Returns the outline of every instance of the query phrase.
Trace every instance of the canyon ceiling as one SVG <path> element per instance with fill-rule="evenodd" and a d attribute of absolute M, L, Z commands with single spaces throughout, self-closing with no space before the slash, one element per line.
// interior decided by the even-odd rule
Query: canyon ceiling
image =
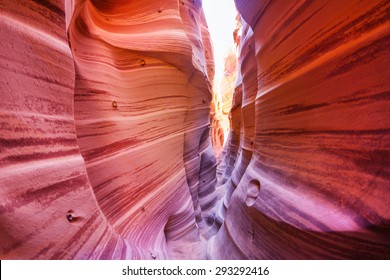
<path fill-rule="evenodd" d="M 215 111 L 221 106 L 213 96 L 214 65 L 212 44 L 200 0 L 115 0 L 45 0 L 1 0 L 0 5 L 0 91 L 0 259 L 390 259 L 390 1 L 331 0 L 327 1 L 236 0 L 242 34 L 235 33 L 238 56 L 236 79 L 224 87 L 234 89 L 230 118 L 230 133 L 221 154 L 216 157 L 215 152 L 225 140 Z"/>

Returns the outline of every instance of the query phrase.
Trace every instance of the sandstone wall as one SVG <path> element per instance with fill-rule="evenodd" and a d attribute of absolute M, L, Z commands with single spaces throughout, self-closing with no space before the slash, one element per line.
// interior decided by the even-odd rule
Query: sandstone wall
<path fill-rule="evenodd" d="M 2 0 L 0 4 L 0 93 L 0 259 L 328 259 L 339 258 L 390 259 L 390 165 L 389 42 L 390 25 L 388 19 L 390 4 L 386 1 L 332 0 L 328 1 L 236 0 L 242 26 L 242 36 L 235 41 L 239 44 L 239 71 L 230 113 L 231 130 L 216 177 L 216 163 L 209 135 L 220 144 L 224 138 L 218 133 L 210 132 L 210 126 L 221 127 L 210 112 L 214 71 L 212 48 L 200 0 L 134 1 L 123 0 L 21 1 Z"/>
<path fill-rule="evenodd" d="M 10 1 L 1 1 L 0 8 L 1 71 L 0 132 L 0 169 L 0 258 L 23 259 L 85 259 L 106 258 L 111 259 L 132 257 L 132 250 L 107 221 L 95 197 L 77 141 L 74 116 L 74 96 L 75 70 L 71 52 L 68 45 L 66 34 L 64 5 L 58 1 L 48 2 L 44 5 L 31 1 Z"/>
<path fill-rule="evenodd" d="M 214 258 L 252 259 L 353 258 L 390 258 L 390 249 L 389 130 L 390 126 L 389 81 L 389 1 L 265 1 L 235 0 L 242 19 L 243 29 L 240 58 L 241 81 L 237 83 L 231 114 L 233 126 L 223 162 L 219 182 L 227 192 L 219 204 L 218 219 L 223 224 L 216 237 L 209 242 L 209 257 Z"/>
<path fill-rule="evenodd" d="M 66 1 L 1 1 L 1 102 L 0 244 L 0 258 L 44 259 L 61 258 L 87 259 L 92 258 L 140 258 L 144 259 L 177 258 L 205 258 L 205 241 L 200 241 L 214 233 L 212 209 L 217 200 L 214 192 L 216 163 L 209 138 L 209 117 L 213 71 L 213 57 L 210 40 L 200 1 Z"/>

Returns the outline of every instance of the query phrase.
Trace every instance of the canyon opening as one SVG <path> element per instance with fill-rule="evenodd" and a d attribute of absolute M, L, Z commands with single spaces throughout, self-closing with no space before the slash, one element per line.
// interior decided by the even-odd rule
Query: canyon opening
<path fill-rule="evenodd" d="M 389 1 L 328 0 L 302 1 L 262 0 L 235 0 L 236 12 L 231 36 L 232 42 L 221 73 L 217 73 L 212 41 L 201 0 L 62 0 L 2 0 L 0 4 L 1 91 L 0 110 L 0 259 L 383 259 L 390 259 L 390 109 Z"/>

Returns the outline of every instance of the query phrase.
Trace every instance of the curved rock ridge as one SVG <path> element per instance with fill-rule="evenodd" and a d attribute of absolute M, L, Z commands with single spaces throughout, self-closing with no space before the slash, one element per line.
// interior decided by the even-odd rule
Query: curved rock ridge
<path fill-rule="evenodd" d="M 218 166 L 211 143 L 219 145 L 224 141 L 222 123 L 217 115 L 223 104 L 212 94 L 214 71 L 212 46 L 202 8 L 202 0 L 132 1 L 125 0 L 21 1 L 1 0 L 0 5 L 0 58 L 2 71 L 0 82 L 0 259 L 390 259 L 390 158 L 389 154 L 390 106 L 389 1 L 330 0 L 326 1 L 236 0 L 242 31 L 233 33 L 239 50 L 238 65 L 230 64 L 224 93 L 234 88 L 230 118 L 230 132 Z"/>
<path fill-rule="evenodd" d="M 75 72 L 71 51 L 68 46 L 65 29 L 65 16 L 63 3 L 49 2 L 45 5 L 32 1 L 4 1 L 0 5 L 1 74 L 0 79 L 1 98 L 0 105 L 1 122 L 0 129 L 0 259 L 106 259 L 129 258 L 134 255 L 130 246 L 107 221 L 94 195 L 86 168 L 78 146 L 73 112 Z"/>
<path fill-rule="evenodd" d="M 206 258 L 206 239 L 216 232 L 213 209 L 217 199 L 214 192 L 216 163 L 209 137 L 211 91 L 214 72 L 212 47 L 200 1 L 82 1 L 66 2 L 66 8 L 61 1 L 6 1 L 1 2 L 1 15 L 2 67 L 5 74 L 1 76 L 2 101 L 1 148 L 0 258 L 44 259 L 125 259 Z"/>
<path fill-rule="evenodd" d="M 389 84 L 390 68 L 389 39 L 390 29 L 388 14 L 390 7 L 389 1 L 270 1 L 236 0 L 243 27 L 239 58 L 241 77 L 237 83 L 231 111 L 232 125 L 220 170 L 219 185 L 227 191 L 218 206 L 217 221 L 223 225 L 217 235 L 209 241 L 209 258 L 226 259 L 390 259 L 390 193 L 389 162 L 390 124 Z"/>

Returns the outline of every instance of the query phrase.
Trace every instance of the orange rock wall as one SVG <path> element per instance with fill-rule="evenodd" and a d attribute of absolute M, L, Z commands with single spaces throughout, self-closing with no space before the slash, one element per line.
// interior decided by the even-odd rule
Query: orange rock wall
<path fill-rule="evenodd" d="M 239 40 L 239 71 L 231 108 L 231 130 L 216 180 L 216 162 L 210 140 L 210 104 L 212 100 L 213 60 L 210 40 L 200 0 L 135 1 L 88 0 L 60 1 L 2 0 L 0 4 L 0 93 L 0 259 L 324 259 L 343 258 L 390 259 L 389 98 L 389 2 L 385 1 L 332 0 L 328 1 L 236 0 L 242 23 L 242 34 Z"/>

